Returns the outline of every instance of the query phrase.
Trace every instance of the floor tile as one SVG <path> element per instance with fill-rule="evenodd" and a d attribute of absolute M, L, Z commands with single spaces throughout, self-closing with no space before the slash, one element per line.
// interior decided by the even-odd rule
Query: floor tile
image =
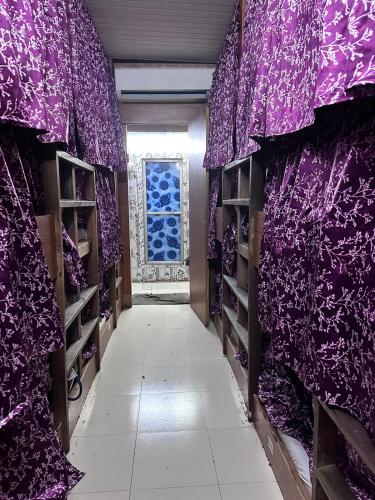
<path fill-rule="evenodd" d="M 230 428 L 250 427 L 246 406 L 240 391 L 213 391 L 211 392 L 202 392 L 201 396 L 208 429 Z"/>
<path fill-rule="evenodd" d="M 277 483 L 271 482 L 266 482 L 264 483 L 238 484 L 220 486 L 222 497 L 223 500 L 283 500 L 283 497 Z"/>
<path fill-rule="evenodd" d="M 119 396 L 134 395 L 139 395 L 141 391 L 143 371 L 143 365 L 130 365 L 126 367 L 127 368 L 122 370 L 120 369 L 114 370 L 106 368 L 107 364 L 101 369 L 101 377 L 98 384 L 96 392 L 97 397 Z"/>
<path fill-rule="evenodd" d="M 203 360 L 199 359 L 195 364 L 197 371 L 199 386 L 201 391 L 211 391 L 234 390 L 238 390 L 239 388 L 235 378 L 228 362 L 226 359 L 209 360 Z"/>
<path fill-rule="evenodd" d="M 169 393 L 150 395 L 142 395 L 141 400 L 140 407 L 138 431 L 143 432 L 177 431 L 184 430 L 206 429 L 206 425 L 200 396 L 198 392 L 182 392 L 178 393 Z"/>
<path fill-rule="evenodd" d="M 213 485 L 217 484 L 217 480 L 207 431 L 182 431 L 180 432 L 154 433 L 138 433 L 137 438 L 133 475 L 132 489 L 136 490 L 185 486 L 192 486 Z"/>
<path fill-rule="evenodd" d="M 275 481 L 274 473 L 269 465 L 259 439 L 255 430 L 251 428 L 245 428 L 241 429 L 224 429 L 210 430 L 209 434 L 219 480 L 219 484 L 228 484 L 271 481 Z"/>
<path fill-rule="evenodd" d="M 186 366 L 193 363 L 187 358 L 186 348 L 182 345 L 177 342 L 173 344 L 165 345 L 161 344 L 150 349 L 146 349 L 144 358 L 144 362 L 145 366 Z"/>
<path fill-rule="evenodd" d="M 75 436 L 80 436 L 118 434 L 136 431 L 137 425 L 139 406 L 139 396 L 122 396 L 118 397 L 92 398 L 87 400 L 81 415 L 73 434 Z"/>
<path fill-rule="evenodd" d="M 72 494 L 68 496 L 69 499 L 74 500 L 129 500 L 130 492 L 128 491 L 122 491 L 117 492 L 108 492 L 90 493 Z"/>
<path fill-rule="evenodd" d="M 145 355 L 145 346 L 143 343 L 130 347 L 124 346 L 120 348 L 116 348 L 115 346 L 110 344 L 107 349 L 103 357 L 102 361 L 105 366 L 109 368 L 110 367 L 113 369 L 122 369 L 126 366 L 143 364 Z"/>
<path fill-rule="evenodd" d="M 169 392 L 196 392 L 198 389 L 198 381 L 195 368 L 192 366 L 161 366 L 151 367 L 145 366 L 143 375 L 142 394 L 153 394 Z"/>
<path fill-rule="evenodd" d="M 177 488 L 142 490 L 132 492 L 130 498 L 132 500 L 221 500 L 220 492 L 218 486 L 202 486 L 198 487 L 189 487 L 185 488 L 181 487 Z"/>
<path fill-rule="evenodd" d="M 90 436 L 73 438 L 71 444 L 71 450 L 68 456 L 73 465 L 87 474 L 82 480 L 74 489 L 72 493 L 111 491 L 123 491 L 130 490 L 132 468 L 136 434 L 133 433 L 114 436 Z"/>

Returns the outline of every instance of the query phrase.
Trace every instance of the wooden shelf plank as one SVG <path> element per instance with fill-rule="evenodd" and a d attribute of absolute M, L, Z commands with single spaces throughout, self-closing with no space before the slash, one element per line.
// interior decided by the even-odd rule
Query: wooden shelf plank
<path fill-rule="evenodd" d="M 238 247 L 238 251 L 240 255 L 244 258 L 248 260 L 249 258 L 249 247 L 247 243 L 239 243 Z"/>
<path fill-rule="evenodd" d="M 356 419 L 340 409 L 330 408 L 325 404 L 319 400 L 319 403 L 327 414 L 335 424 L 341 433 L 343 434 L 345 438 L 356 451 L 369 468 L 371 472 L 375 474 L 375 447 L 364 427 Z"/>
<path fill-rule="evenodd" d="M 232 198 L 234 199 L 227 199 L 222 201 L 223 205 L 230 206 L 230 205 L 235 206 L 249 206 L 249 198 L 236 198 L 238 199 Z"/>
<path fill-rule="evenodd" d="M 324 491 L 327 496 L 328 500 L 355 500 L 355 496 L 345 482 L 343 476 L 335 465 L 329 465 L 320 468 L 316 470 L 317 479 Z"/>
<path fill-rule="evenodd" d="M 223 170 L 226 171 L 230 170 L 237 167 L 246 165 L 247 161 L 250 166 L 250 156 L 248 156 L 242 159 L 236 160 L 235 160 L 229 163 L 223 167 Z"/>
<path fill-rule="evenodd" d="M 78 243 L 78 252 L 80 257 L 82 258 L 90 253 L 91 249 L 91 241 L 89 240 L 83 240 Z"/>
<path fill-rule="evenodd" d="M 73 303 L 66 307 L 65 312 L 65 328 L 67 329 L 85 306 L 95 293 L 99 287 L 96 285 L 91 287 L 90 287 L 85 290 L 81 291 L 81 297 L 78 301 Z"/>
<path fill-rule="evenodd" d="M 247 292 L 238 286 L 235 278 L 230 277 L 226 275 L 222 275 L 225 281 L 231 289 L 243 306 L 247 311 L 248 309 L 248 296 Z"/>
<path fill-rule="evenodd" d="M 91 320 L 90 320 L 82 326 L 82 337 L 69 347 L 66 352 L 66 373 L 69 373 L 74 364 L 97 324 L 99 320 L 99 317 L 97 317 Z"/>
<path fill-rule="evenodd" d="M 80 208 L 91 207 L 95 207 L 96 203 L 95 201 L 87 200 L 75 200 L 61 199 L 60 202 L 60 208 Z"/>
<path fill-rule="evenodd" d="M 62 151 L 58 151 L 57 154 L 57 158 L 60 158 L 67 162 L 68 162 L 75 167 L 78 167 L 87 170 L 91 172 L 94 172 L 95 170 L 93 166 L 79 159 L 72 156 L 68 153 Z"/>
<path fill-rule="evenodd" d="M 116 289 L 119 288 L 120 284 L 121 286 L 122 281 L 122 277 L 117 277 L 116 280 L 116 285 L 115 283 Z"/>
<path fill-rule="evenodd" d="M 237 320 L 237 316 L 234 310 L 230 308 L 227 306 L 223 305 L 223 307 L 224 311 L 228 318 L 236 334 L 239 338 L 240 339 L 242 344 L 245 348 L 248 353 L 249 348 L 248 333 L 247 329 L 242 326 Z"/>

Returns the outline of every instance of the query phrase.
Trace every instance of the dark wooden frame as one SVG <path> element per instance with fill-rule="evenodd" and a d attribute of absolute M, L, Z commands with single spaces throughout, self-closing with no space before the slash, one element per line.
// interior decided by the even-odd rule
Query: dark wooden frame
<path fill-rule="evenodd" d="M 81 412 L 86 397 L 96 373 L 100 368 L 98 256 L 97 217 L 95 189 L 95 169 L 91 165 L 79 160 L 64 152 L 57 151 L 55 159 L 43 162 L 43 175 L 46 215 L 37 219 L 38 225 L 47 262 L 54 285 L 63 323 L 65 336 L 65 346 L 51 356 L 52 389 L 51 390 L 53 414 L 56 428 L 59 433 L 65 451 L 69 451 L 70 437 Z M 66 230 L 76 245 L 81 256 L 87 256 L 89 289 L 84 290 L 76 287 L 73 293 L 65 281 L 62 236 L 62 223 L 64 219 Z M 80 375 L 83 388 L 82 395 L 78 401 L 68 402 L 68 392 L 67 375 L 74 366 Z M 86 200 L 76 200 L 76 190 L 75 173 L 77 169 L 84 169 L 87 177 L 85 188 Z M 79 241 L 78 230 L 78 211 L 84 207 L 88 214 L 87 221 L 87 240 Z M 86 363 L 82 357 L 82 351 L 89 339 L 97 346 L 97 354 Z M 82 324 L 81 312 L 90 305 L 90 319 Z M 67 332 L 71 327 L 74 331 L 75 340 L 67 346 Z M 45 234 L 47 221 L 49 221 L 49 238 Z"/>

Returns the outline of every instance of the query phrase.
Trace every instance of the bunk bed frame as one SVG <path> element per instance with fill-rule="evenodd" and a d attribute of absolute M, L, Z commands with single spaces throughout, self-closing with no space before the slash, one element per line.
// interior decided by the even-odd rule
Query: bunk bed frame
<path fill-rule="evenodd" d="M 122 309 L 122 295 L 120 291 L 122 282 L 121 263 L 114 265 L 110 270 L 109 276 L 110 286 L 110 298 L 112 313 L 108 320 L 99 318 L 98 228 L 95 189 L 95 167 L 73 157 L 65 152 L 57 151 L 54 158 L 42 163 L 45 204 L 46 215 L 37 216 L 37 225 L 50 276 L 53 282 L 64 325 L 65 345 L 62 349 L 52 354 L 50 362 L 52 383 L 51 388 L 51 403 L 55 426 L 65 451 L 69 451 L 70 439 L 95 376 L 100 368 L 100 363 L 113 331 L 117 325 L 118 317 Z M 89 287 L 84 290 L 69 286 L 65 279 L 62 234 L 62 222 L 77 248 L 80 256 L 88 258 L 88 275 Z M 82 384 L 82 396 L 76 401 L 69 401 L 67 376 L 73 367 L 79 373 Z M 77 200 L 75 175 L 78 168 L 86 172 L 85 189 L 85 200 Z M 81 208 L 87 210 L 87 239 L 80 239 L 78 231 L 78 212 Z M 82 352 L 88 341 L 92 341 L 97 349 L 96 354 L 86 362 L 82 356 Z M 86 307 L 90 307 L 90 318 L 82 324 L 82 313 Z"/>
<path fill-rule="evenodd" d="M 222 240 L 222 233 L 235 216 L 237 220 L 237 279 L 227 276 L 223 268 L 223 307 L 221 321 L 216 321 L 218 334 L 223 344 L 223 352 L 227 357 L 249 410 L 250 419 L 253 422 L 285 500 L 309 500 L 311 496 L 302 480 L 278 430 L 272 425 L 265 408 L 257 395 L 261 356 L 261 331 L 258 319 L 258 270 L 264 222 L 263 199 L 265 176 L 263 153 L 259 152 L 242 160 L 232 162 L 224 167 L 222 173 L 222 207 L 217 208 L 219 240 Z M 338 433 L 341 432 L 371 471 L 375 474 L 375 447 L 366 431 L 358 421 L 341 410 L 331 408 L 315 398 L 314 403 L 314 466 L 312 500 L 355 500 L 354 495 L 348 487 L 337 467 L 338 453 Z M 246 212 L 249 217 L 249 233 L 247 243 L 241 236 L 240 222 Z M 235 352 L 245 349 L 248 355 L 248 369 L 243 368 L 234 357 Z M 232 198 L 233 173 L 238 176 L 238 192 Z M 231 307 L 231 293 L 237 297 L 237 310 Z"/>

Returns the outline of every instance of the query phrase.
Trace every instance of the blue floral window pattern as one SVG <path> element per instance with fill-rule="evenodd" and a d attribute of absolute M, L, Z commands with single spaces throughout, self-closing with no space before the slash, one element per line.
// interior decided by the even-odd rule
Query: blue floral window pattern
<path fill-rule="evenodd" d="M 178 162 L 174 161 L 145 161 L 146 198 L 147 210 L 147 218 L 146 231 L 148 243 L 147 246 L 147 258 L 148 262 L 181 262 L 181 202 L 180 179 L 180 166 Z"/>

